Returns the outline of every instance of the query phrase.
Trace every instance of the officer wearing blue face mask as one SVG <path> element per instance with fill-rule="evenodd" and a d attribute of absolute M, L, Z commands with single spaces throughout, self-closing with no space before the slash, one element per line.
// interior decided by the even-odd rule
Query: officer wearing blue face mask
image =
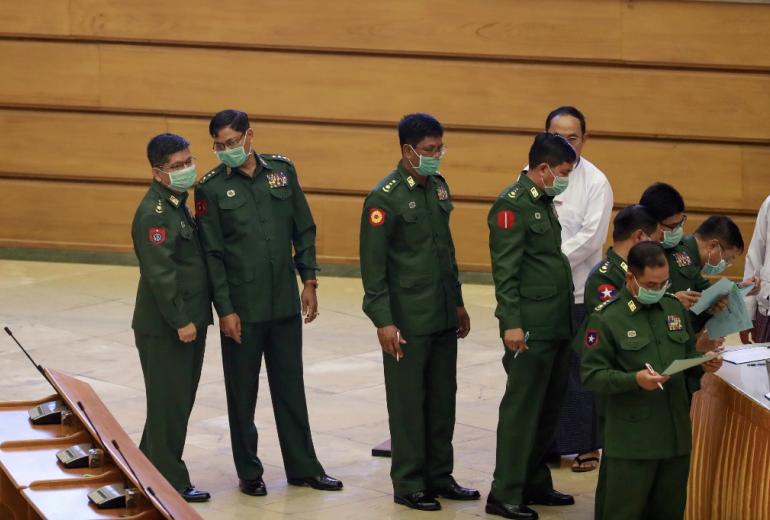
<path fill-rule="evenodd" d="M 207 326 L 212 323 L 208 277 L 195 223 L 186 206 L 187 191 L 196 180 L 195 161 L 184 138 L 173 134 L 162 134 L 149 141 L 147 155 L 152 168 L 153 182 L 137 209 L 132 226 L 132 239 L 140 270 L 140 278 L 132 324 L 145 382 L 147 401 L 147 417 L 140 445 L 141 450 L 185 500 L 198 502 L 210 499 L 209 493 L 197 490 L 191 485 L 188 471 L 182 459 L 188 421 L 195 398 L 203 361 Z"/>

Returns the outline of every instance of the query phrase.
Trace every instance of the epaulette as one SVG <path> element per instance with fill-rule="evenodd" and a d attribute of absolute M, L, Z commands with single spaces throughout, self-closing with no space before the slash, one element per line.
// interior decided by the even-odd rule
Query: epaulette
<path fill-rule="evenodd" d="M 522 193 L 521 185 L 517 183 L 518 184 L 515 184 L 513 188 L 505 193 L 505 197 L 509 198 L 510 199 L 515 199 L 520 195 L 518 194 Z"/>
<path fill-rule="evenodd" d="M 594 312 L 600 312 L 604 310 L 607 306 L 614 302 L 618 300 L 617 297 L 614 297 L 610 299 L 604 302 L 603 302 L 594 308 Z"/>
<path fill-rule="evenodd" d="M 385 193 L 391 193 L 394 188 L 398 185 L 400 181 L 400 177 L 394 177 L 394 178 L 383 184 L 381 188 L 381 191 Z"/>
<path fill-rule="evenodd" d="M 609 259 L 605 259 L 600 265 L 597 271 L 603 274 L 607 273 L 609 269 L 609 267 L 611 263 Z"/>
<path fill-rule="evenodd" d="M 202 177 L 200 179 L 198 182 L 199 186 L 207 182 L 212 178 L 216 176 L 218 173 L 222 171 L 222 169 L 218 167 L 217 167 L 210 171 Z"/>
<path fill-rule="evenodd" d="M 275 154 L 260 154 L 264 159 L 269 160 L 274 160 L 283 162 L 293 166 L 293 162 L 287 157 L 281 155 Z"/>

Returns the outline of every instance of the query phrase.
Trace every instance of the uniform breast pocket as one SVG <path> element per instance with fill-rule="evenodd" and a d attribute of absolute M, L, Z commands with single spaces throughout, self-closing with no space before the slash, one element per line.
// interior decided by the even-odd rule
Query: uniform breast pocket
<path fill-rule="evenodd" d="M 404 241 L 411 244 L 421 243 L 430 238 L 431 234 L 430 215 L 423 209 L 417 209 L 404 212 L 401 216 L 403 232 L 402 236 Z"/>
<path fill-rule="evenodd" d="M 686 344 L 690 338 L 688 333 L 684 330 L 679 330 L 675 331 L 668 331 L 667 334 L 669 339 L 673 346 L 676 350 L 675 354 L 677 358 L 684 357 L 686 349 Z"/>
<path fill-rule="evenodd" d="M 231 197 L 224 197 L 219 199 L 218 204 L 220 211 L 220 220 L 223 231 L 226 235 L 230 235 L 242 230 L 250 225 L 250 213 L 246 196 L 239 194 Z"/>
<path fill-rule="evenodd" d="M 274 188 L 269 190 L 271 196 L 273 215 L 283 217 L 289 217 L 293 215 L 293 209 L 292 188 L 288 187 Z"/>
<path fill-rule="evenodd" d="M 541 252 L 552 251 L 554 244 L 553 230 L 548 222 L 535 220 L 529 224 L 530 244 L 534 251 L 535 252 Z"/>

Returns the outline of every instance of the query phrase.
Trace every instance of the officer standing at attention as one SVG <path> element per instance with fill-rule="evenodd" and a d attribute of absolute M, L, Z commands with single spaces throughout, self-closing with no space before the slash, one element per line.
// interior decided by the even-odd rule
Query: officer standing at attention
<path fill-rule="evenodd" d="M 391 475 L 395 502 L 417 510 L 433 511 L 441 509 L 437 496 L 455 500 L 475 500 L 480 498 L 479 491 L 459 486 L 452 476 L 453 466 L 452 440 L 455 418 L 457 339 L 466 337 L 470 329 L 470 319 L 464 307 L 449 219 L 453 207 L 448 187 L 438 168 L 445 151 L 442 125 L 430 115 L 417 113 L 404 116 L 398 125 L 401 159 L 396 168 L 370 192 L 364 203 L 360 235 L 360 260 L 364 291 L 363 310 L 377 328 L 377 335 L 382 349 L 392 451 Z"/>
<path fill-rule="evenodd" d="M 605 425 L 603 472 L 596 494 L 596 518 L 609 520 L 664 519 L 682 519 L 685 511 L 691 447 L 690 403 L 692 394 L 698 389 L 703 371 L 714 372 L 722 365 L 720 357 L 672 376 L 658 375 L 675 360 L 699 356 L 695 349 L 695 334 L 685 309 L 676 297 L 666 292 L 669 284 L 669 268 L 663 248 L 657 242 L 641 242 L 630 249 L 624 287 L 616 297 L 603 304 L 590 316 L 583 336 L 582 377 L 585 386 L 603 396 Z"/>
<path fill-rule="evenodd" d="M 140 270 L 140 276 L 132 324 L 145 382 L 147 406 L 147 417 L 139 448 L 187 502 L 202 502 L 210 499 L 210 493 L 196 490 L 190 482 L 188 471 L 182 457 L 190 414 L 193 406 L 203 363 L 207 328 L 212 322 L 212 317 L 208 278 L 195 223 L 186 205 L 187 191 L 196 181 L 195 161 L 184 138 L 173 134 L 161 134 L 149 141 L 146 154 L 151 165 L 153 181 L 136 211 L 132 225 L 132 239 Z"/>
<path fill-rule="evenodd" d="M 494 477 L 485 512 L 515 519 L 536 519 L 539 515 L 526 504 L 558 506 L 574 504 L 574 497 L 554 490 L 550 472 L 543 459 L 553 439 L 566 387 L 569 366 L 570 342 L 575 333 L 572 313 L 573 285 L 570 264 L 561 250 L 561 230 L 552 198 L 566 189 L 577 156 L 569 142 L 558 134 L 541 133 L 536 135 L 529 152 L 529 170 L 521 175 L 518 181 L 506 188 L 492 206 L 488 219 L 490 249 L 497 302 L 496 313 L 505 350 L 503 364 L 507 374 L 507 385 L 500 407 L 497 435 L 497 451 Z"/>
<path fill-rule="evenodd" d="M 310 428 L 304 388 L 302 358 L 302 312 L 308 324 L 318 315 L 315 244 L 316 227 L 292 162 L 284 156 L 256 154 L 252 147 L 253 133 L 246 113 L 234 110 L 226 110 L 216 114 L 208 125 L 215 153 L 222 163 L 202 178 L 196 189 L 196 214 L 200 225 L 221 333 L 222 351 L 232 448 L 241 491 L 254 497 L 267 494 L 263 478 L 263 467 L 257 455 L 258 436 L 254 418 L 261 364 L 264 355 L 283 461 L 289 484 L 330 491 L 342 489 L 342 482 L 326 475 L 315 454 Z M 300 297 L 297 286 L 297 272 L 305 286 Z"/>

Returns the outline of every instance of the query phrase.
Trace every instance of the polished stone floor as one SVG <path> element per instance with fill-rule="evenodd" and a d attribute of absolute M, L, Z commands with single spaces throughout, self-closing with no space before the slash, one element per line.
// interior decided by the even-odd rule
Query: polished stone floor
<path fill-rule="evenodd" d="M 218 332 L 210 327 L 204 370 L 189 430 L 185 456 L 194 484 L 213 493 L 213 501 L 195 507 L 206 519 L 328 519 L 429 518 L 440 519 L 485 517 L 483 502 L 460 503 L 443 500 L 443 512 L 421 513 L 393 504 L 388 459 L 371 458 L 371 447 L 388 437 L 381 356 L 373 327 L 360 310 L 362 290 L 359 278 L 322 278 L 319 295 L 321 313 L 317 321 L 305 328 L 304 359 L 306 388 L 316 450 L 328 473 L 345 481 L 344 492 L 326 493 L 286 486 L 267 386 L 263 383 L 256 414 L 260 435 L 260 455 L 266 467 L 267 498 L 252 498 L 239 493 L 230 451 Z M 0 260 L 0 326 L 9 326 L 41 365 L 67 372 L 90 384 L 135 441 L 139 439 L 145 412 L 143 380 L 130 326 L 138 273 L 136 267 Z M 491 285 L 465 285 L 464 296 L 472 321 L 472 332 L 460 345 L 454 475 L 462 484 L 479 488 L 486 497 L 493 469 L 498 406 L 505 384 Z M 31 399 L 48 395 L 51 390 L 5 333 L 0 339 L 0 401 Z M 566 459 L 554 474 L 557 489 L 576 495 L 577 505 L 565 508 L 538 507 L 542 519 L 591 519 L 596 472 L 573 474 Z"/>

